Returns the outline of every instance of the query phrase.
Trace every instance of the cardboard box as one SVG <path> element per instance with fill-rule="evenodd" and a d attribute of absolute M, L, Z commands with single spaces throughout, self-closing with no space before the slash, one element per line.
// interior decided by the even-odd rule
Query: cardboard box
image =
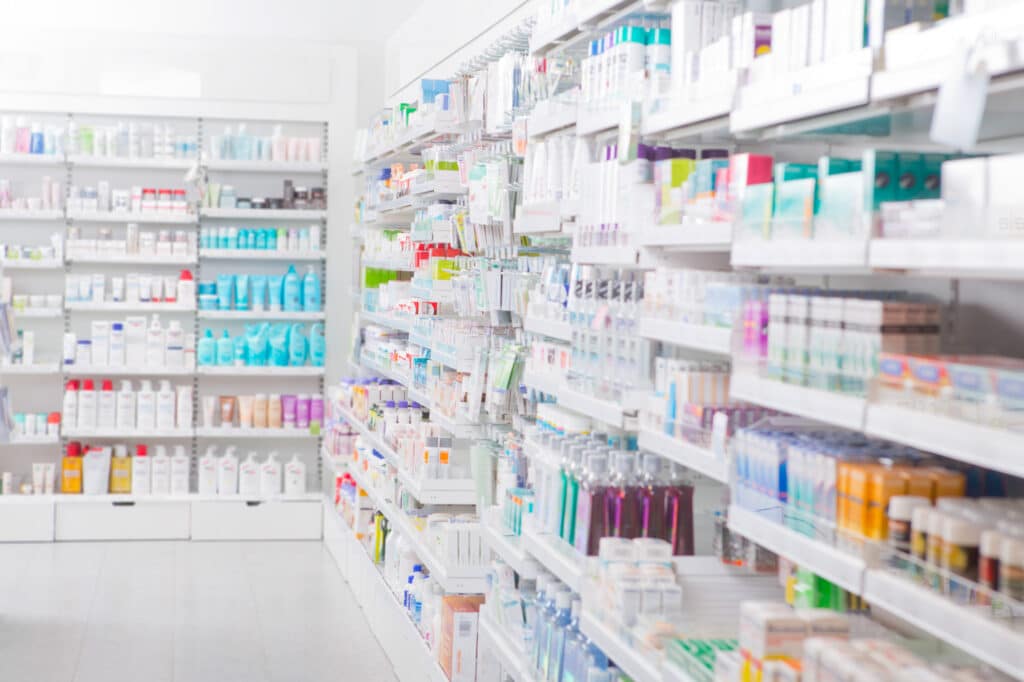
<path fill-rule="evenodd" d="M 440 637 L 438 659 L 443 670 L 451 682 L 475 682 L 476 666 L 479 610 L 485 598 L 481 595 L 471 596 L 450 595 L 442 598 L 442 625 Z"/>

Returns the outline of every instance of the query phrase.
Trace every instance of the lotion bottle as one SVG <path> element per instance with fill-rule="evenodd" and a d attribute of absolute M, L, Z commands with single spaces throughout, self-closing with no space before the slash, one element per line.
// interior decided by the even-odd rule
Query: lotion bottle
<path fill-rule="evenodd" d="M 188 429 L 192 427 L 193 423 L 193 407 L 192 386 L 183 385 L 176 388 L 176 420 L 177 428 L 182 429 Z"/>
<path fill-rule="evenodd" d="M 234 453 L 235 446 L 227 447 L 224 455 L 218 461 L 218 494 L 223 496 L 226 495 L 234 495 L 238 494 L 239 480 L 239 463 L 237 458 Z"/>
<path fill-rule="evenodd" d="M 116 395 L 113 390 L 113 384 L 110 379 L 103 380 L 101 390 L 98 397 L 98 411 L 97 424 L 100 429 L 113 429 L 116 425 Z"/>
<path fill-rule="evenodd" d="M 173 430 L 175 426 L 175 416 L 176 398 L 175 393 L 167 379 L 160 382 L 160 389 L 156 396 L 156 428 L 160 430 Z"/>
<path fill-rule="evenodd" d="M 165 362 L 168 367 L 184 368 L 185 364 L 184 354 L 185 350 L 185 335 L 180 323 L 176 320 L 172 320 L 169 324 L 165 334 L 166 347 L 165 350 Z"/>
<path fill-rule="evenodd" d="M 136 426 L 135 399 L 135 394 L 132 388 L 131 381 L 124 379 L 121 383 L 121 388 L 116 397 L 116 417 L 115 422 L 116 426 L 119 430 L 126 431 L 134 430 Z"/>
<path fill-rule="evenodd" d="M 132 460 L 128 455 L 128 451 L 126 445 L 115 445 L 113 449 L 113 456 L 110 466 L 110 475 L 109 488 L 111 493 L 120 494 L 132 493 Z"/>
<path fill-rule="evenodd" d="M 146 445 L 139 443 L 136 447 L 136 453 L 132 465 L 132 480 L 131 489 L 134 495 L 149 495 L 151 492 L 151 460 L 148 456 L 148 450 Z"/>
<path fill-rule="evenodd" d="M 152 367 L 161 367 L 165 366 L 166 335 L 159 319 L 159 315 L 153 315 L 151 321 L 150 325 L 146 333 L 146 363 Z"/>
<path fill-rule="evenodd" d="M 300 461 L 296 453 L 285 466 L 284 491 L 286 496 L 300 496 L 306 494 L 306 467 L 304 463 Z"/>
<path fill-rule="evenodd" d="M 189 491 L 189 484 L 190 464 L 189 457 L 186 455 L 184 446 L 178 444 L 175 448 L 173 457 L 171 459 L 171 467 L 170 490 L 171 494 L 183 496 L 188 495 Z"/>
<path fill-rule="evenodd" d="M 238 490 L 240 495 L 247 498 L 257 498 L 260 493 L 260 467 L 255 458 L 256 452 L 249 452 L 245 460 L 239 464 L 238 472 L 239 478 L 239 483 Z"/>
<path fill-rule="evenodd" d="M 281 492 L 282 476 L 281 464 L 276 457 L 277 452 L 271 452 L 261 466 L 260 487 L 260 493 L 263 498 L 272 498 L 280 496 Z"/>
<path fill-rule="evenodd" d="M 199 459 L 198 466 L 198 491 L 199 495 L 210 496 L 218 494 L 219 463 L 215 454 L 216 446 L 210 445 L 203 456 Z"/>
<path fill-rule="evenodd" d="M 95 430 L 97 423 L 97 398 L 93 380 L 85 378 L 78 396 L 77 421 L 78 428 L 84 430 Z"/>
<path fill-rule="evenodd" d="M 69 380 L 66 385 L 62 406 L 62 419 L 64 424 L 70 426 L 77 426 L 78 420 L 78 411 L 79 383 L 75 380 Z"/>
<path fill-rule="evenodd" d="M 170 495 L 171 462 L 171 458 L 167 455 L 165 446 L 159 444 L 156 451 L 158 453 L 151 459 L 151 490 L 153 495 Z"/>
<path fill-rule="evenodd" d="M 137 429 L 141 431 L 156 429 L 156 395 L 153 390 L 150 380 L 142 380 L 140 389 L 136 395 Z"/>

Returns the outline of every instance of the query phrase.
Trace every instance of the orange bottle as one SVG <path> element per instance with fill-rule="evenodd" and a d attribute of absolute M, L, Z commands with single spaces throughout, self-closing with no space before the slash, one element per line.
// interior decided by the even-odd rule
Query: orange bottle
<path fill-rule="evenodd" d="M 82 459 L 81 445 L 78 441 L 73 441 L 68 443 L 66 454 L 62 461 L 61 480 L 61 485 L 60 490 L 62 494 L 82 494 Z"/>

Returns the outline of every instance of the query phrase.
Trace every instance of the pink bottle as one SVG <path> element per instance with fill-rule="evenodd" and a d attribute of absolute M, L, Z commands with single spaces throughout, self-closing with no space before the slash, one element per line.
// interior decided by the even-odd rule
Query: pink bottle
<path fill-rule="evenodd" d="M 674 556 L 694 554 L 693 509 L 693 486 L 684 478 L 682 465 L 672 463 L 668 477 L 664 480 L 664 539 L 672 545 Z"/>
<path fill-rule="evenodd" d="M 576 525 L 574 541 L 575 548 L 582 554 L 589 556 L 597 556 L 600 538 L 606 536 L 605 516 L 602 512 L 607 493 L 608 455 L 601 452 L 593 452 L 587 459 L 587 463 L 579 489 L 576 512 Z"/>
<path fill-rule="evenodd" d="M 639 520 L 638 510 L 639 484 L 635 473 L 636 453 L 620 451 L 614 455 L 614 468 L 605 497 L 605 514 L 606 536 L 632 539 L 639 536 Z"/>

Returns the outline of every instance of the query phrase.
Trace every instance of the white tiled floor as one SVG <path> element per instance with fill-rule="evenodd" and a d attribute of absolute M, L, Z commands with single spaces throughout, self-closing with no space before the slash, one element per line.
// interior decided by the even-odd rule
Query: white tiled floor
<path fill-rule="evenodd" d="M 322 682 L 342 680 L 394 681 L 391 667 L 330 556 L 320 542 L 246 543 L 133 542 L 119 543 L 0 545 L 0 680 L 7 682 Z"/>

